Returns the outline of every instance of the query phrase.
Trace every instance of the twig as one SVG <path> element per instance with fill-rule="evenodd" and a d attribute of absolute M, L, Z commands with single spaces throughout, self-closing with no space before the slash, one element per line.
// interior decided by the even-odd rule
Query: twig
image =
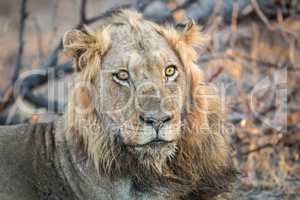
<path fill-rule="evenodd" d="M 209 78 L 207 82 L 211 82 L 215 79 L 224 71 L 224 67 L 222 66 L 220 67 L 219 67 L 217 71 Z"/>
<path fill-rule="evenodd" d="M 48 57 L 47 61 L 43 67 L 42 65 L 42 68 L 46 68 L 51 67 L 57 65 L 59 52 L 62 50 L 63 46 L 62 40 L 60 40 L 60 42 L 58 44 L 50 54 Z"/>
<path fill-rule="evenodd" d="M 203 63 L 207 62 L 211 60 L 218 59 L 223 59 L 236 60 L 239 58 L 243 59 L 249 62 L 254 62 L 261 66 L 262 67 L 268 67 L 276 69 L 281 69 L 284 67 L 276 63 L 273 63 L 255 58 L 253 58 L 245 53 L 239 52 L 239 49 L 234 50 L 233 48 L 232 50 L 232 54 L 228 54 L 224 52 L 216 52 L 212 54 L 202 54 L 198 61 L 199 63 Z"/>
<path fill-rule="evenodd" d="M 112 10 L 118 9 L 133 8 L 134 8 L 132 4 L 126 4 L 116 7 L 112 7 L 114 8 L 110 9 L 110 11 L 102 13 L 93 17 L 91 17 L 87 19 L 86 20 L 86 24 L 91 24 L 104 18 L 105 16 L 106 18 L 106 14 Z M 138 10 L 140 9 L 135 8 Z"/>
<path fill-rule="evenodd" d="M 40 95 L 36 95 L 32 93 L 32 90 L 42 85 L 48 81 L 50 76 L 48 75 L 53 74 L 53 78 L 60 78 L 59 75 L 61 73 L 65 74 L 69 74 L 73 72 L 72 62 L 70 61 L 65 63 L 64 63 L 53 67 L 40 69 L 40 73 L 31 75 L 26 77 L 22 82 L 19 89 L 18 93 L 26 100 L 32 104 L 37 107 L 42 107 L 48 109 L 48 111 L 52 111 L 55 112 L 59 111 L 59 103 L 55 101 L 51 102 L 48 101 L 48 99 Z M 53 105 L 50 108 L 49 105 Z"/>
<path fill-rule="evenodd" d="M 248 155 L 255 152 L 259 151 L 266 148 L 270 148 L 274 146 L 273 144 L 269 143 L 262 145 L 256 148 L 249 150 L 245 152 L 243 152 L 239 153 L 243 156 Z"/>
<path fill-rule="evenodd" d="M 232 32 L 236 32 L 237 31 L 238 17 L 239 11 L 239 7 L 238 3 L 234 2 L 236 3 L 233 3 L 233 8 L 231 22 L 231 30 Z"/>
<path fill-rule="evenodd" d="M 24 48 L 24 36 L 26 19 L 28 16 L 28 14 L 26 10 L 27 2 L 27 0 L 22 0 L 20 12 L 20 23 L 19 40 L 19 45 L 17 53 L 16 62 L 14 69 L 14 72 L 11 80 L 11 84 L 15 84 L 13 83 L 18 79 L 20 68 L 21 70 L 22 64 L 22 60 Z"/>
<path fill-rule="evenodd" d="M 267 17 L 265 16 L 256 0 L 251 0 L 251 3 L 255 11 L 259 17 L 267 27 L 270 31 L 280 31 L 282 35 L 282 33 L 291 35 L 296 38 L 298 38 L 299 37 L 297 33 L 293 31 L 290 31 L 284 28 L 280 23 L 280 21 L 279 20 L 278 26 L 272 26 Z M 278 15 L 282 14 L 280 10 L 277 10 L 276 14 L 277 16 L 277 21 L 278 19 Z M 287 38 L 287 36 L 283 36 L 285 37 L 286 40 Z"/>
<path fill-rule="evenodd" d="M 280 145 L 288 146 L 296 144 L 299 144 L 300 140 L 300 138 L 299 129 L 297 128 L 294 130 L 288 130 L 289 134 L 286 134 L 276 142 L 272 143 L 267 143 L 263 145 L 257 147 L 253 149 L 243 152 L 240 153 L 241 156 L 245 156 L 250 154 L 256 152 L 260 151 L 266 148 L 275 148 L 279 146 Z"/>
<path fill-rule="evenodd" d="M 83 0 L 81 1 L 80 12 L 80 18 L 79 23 L 73 28 L 77 29 L 83 25 L 84 24 L 89 25 L 87 24 L 91 24 L 104 18 L 105 16 L 106 15 L 102 13 L 93 17 L 89 18 L 86 17 L 86 12 L 87 0 Z M 42 67 L 45 68 L 46 68 L 57 65 L 58 57 L 59 53 L 63 48 L 63 44 L 61 39 L 54 49 L 50 54 L 48 57 L 46 64 Z M 121 7 L 129 7 L 129 5 L 125 5 Z"/>
<path fill-rule="evenodd" d="M 1 112 L 6 109 L 8 105 L 10 105 L 13 101 L 14 100 L 13 97 L 13 87 L 8 87 L 5 91 L 4 95 L 0 101 L 0 112 Z"/>
<path fill-rule="evenodd" d="M 86 14 L 86 10 L 87 0 L 81 0 L 80 13 L 80 19 L 79 24 L 85 24 L 87 20 Z"/>
<path fill-rule="evenodd" d="M 23 98 L 27 101 L 33 105 L 38 108 L 45 108 L 49 111 L 57 113 L 57 112 L 61 111 L 60 109 L 60 105 L 58 101 L 56 101 L 50 102 L 48 99 L 41 95 L 34 95 L 33 93 L 29 92 L 30 93 L 26 93 Z"/>
<path fill-rule="evenodd" d="M 170 12 L 173 12 L 171 13 L 178 11 L 176 10 L 184 9 L 188 8 L 190 5 L 198 1 L 196 0 L 186 0 L 185 2 L 178 6 Z"/>
<path fill-rule="evenodd" d="M 154 2 L 152 1 L 154 0 L 138 0 L 136 3 L 135 8 L 140 11 L 143 12 L 148 6 L 149 5 Z"/>
<path fill-rule="evenodd" d="M 97 15 L 88 19 L 86 19 L 86 23 L 84 24 L 91 24 L 104 18 L 104 15 L 102 14 L 98 15 Z"/>
<path fill-rule="evenodd" d="M 268 29 L 272 30 L 274 29 L 267 18 L 263 13 L 260 8 L 259 5 L 256 0 L 251 0 L 251 3 L 254 9 L 257 14 L 267 27 Z"/>

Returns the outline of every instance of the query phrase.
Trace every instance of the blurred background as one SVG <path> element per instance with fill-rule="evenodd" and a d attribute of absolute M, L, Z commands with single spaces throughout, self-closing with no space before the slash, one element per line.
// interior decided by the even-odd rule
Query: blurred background
<path fill-rule="evenodd" d="M 205 42 L 199 52 L 198 64 L 205 72 L 206 81 L 218 87 L 229 114 L 228 126 L 230 130 L 235 163 L 241 174 L 241 180 L 238 186 L 242 199 L 252 200 L 265 199 L 281 199 L 292 200 L 300 199 L 300 57 L 300 0 L 153 0 L 41 0 L 0 0 L 0 125 L 44 122 L 53 120 L 57 115 L 63 114 L 73 70 L 70 61 L 63 53 L 61 39 L 65 31 L 78 27 L 82 24 L 97 26 L 104 12 L 114 7 L 126 6 L 143 12 L 146 17 L 159 23 L 178 24 L 190 17 L 201 25 Z"/>

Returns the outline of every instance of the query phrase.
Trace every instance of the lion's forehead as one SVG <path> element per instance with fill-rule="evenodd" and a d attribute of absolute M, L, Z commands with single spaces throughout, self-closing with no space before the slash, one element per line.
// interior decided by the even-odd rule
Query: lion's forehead
<path fill-rule="evenodd" d="M 108 51 L 103 59 L 103 69 L 118 69 L 123 68 L 127 69 L 135 75 L 138 76 L 142 76 L 145 74 L 140 71 L 151 73 L 156 76 L 162 71 L 163 67 L 167 66 L 170 63 L 178 63 L 179 65 L 179 60 L 174 52 L 168 44 L 167 41 L 152 28 L 148 26 L 138 29 L 133 29 L 126 25 L 119 25 L 112 28 L 111 35 L 111 47 Z"/>
<path fill-rule="evenodd" d="M 111 33 L 113 45 L 134 48 L 142 50 L 156 48 L 163 46 L 167 46 L 167 43 L 164 37 L 163 37 L 157 32 L 155 28 L 145 21 L 144 21 L 135 26 L 134 28 L 131 24 L 113 25 L 111 27 Z"/>

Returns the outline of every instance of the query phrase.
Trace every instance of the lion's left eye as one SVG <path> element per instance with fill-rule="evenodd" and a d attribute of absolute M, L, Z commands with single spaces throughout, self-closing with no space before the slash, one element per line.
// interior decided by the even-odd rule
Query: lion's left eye
<path fill-rule="evenodd" d="M 115 75 L 119 80 L 124 81 L 128 80 L 129 77 L 129 73 L 125 70 L 120 70 L 120 71 L 115 74 Z"/>
<path fill-rule="evenodd" d="M 168 79 L 173 80 L 176 78 L 177 74 L 177 69 L 175 65 L 169 65 L 169 66 L 165 68 L 165 75 Z"/>
<path fill-rule="evenodd" d="M 129 75 L 128 71 L 124 70 L 121 70 L 113 74 L 113 79 L 118 83 L 122 85 L 124 85 L 128 86 Z"/>

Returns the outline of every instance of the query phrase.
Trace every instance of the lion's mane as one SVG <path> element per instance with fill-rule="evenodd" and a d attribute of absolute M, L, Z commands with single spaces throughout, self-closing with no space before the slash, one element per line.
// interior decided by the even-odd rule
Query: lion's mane
<path fill-rule="evenodd" d="M 225 117 L 220 105 L 220 100 L 214 88 L 203 82 L 202 72 L 194 63 L 198 57 L 194 47 L 200 44 L 202 39 L 198 26 L 192 23 L 188 24 L 184 30 L 179 31 L 172 27 L 161 26 L 147 21 L 147 23 L 151 23 L 154 29 L 165 38 L 176 53 L 191 78 L 190 89 L 190 98 L 189 107 L 185 114 L 185 125 L 182 130 L 182 136 L 178 141 L 176 154 L 172 158 L 168 158 L 165 164 L 161 165 L 155 157 L 147 163 L 140 164 L 139 160 L 129 154 L 127 147 L 119 143 L 101 126 L 103 121 L 100 114 L 92 110 L 83 114 L 76 113 L 75 108 L 77 101 L 89 104 L 92 97 L 86 94 L 82 88 L 74 91 L 69 102 L 67 115 L 68 119 L 67 124 L 69 135 L 72 141 L 76 141 L 79 149 L 86 153 L 94 163 L 100 175 L 114 179 L 131 176 L 136 183 L 146 189 L 150 187 L 159 189 L 161 187 L 175 191 L 182 196 L 189 195 L 201 198 L 208 198 L 229 190 L 230 184 L 234 179 L 235 173 L 230 156 L 230 150 L 224 121 Z M 140 21 L 141 15 L 132 11 L 122 10 L 107 16 L 108 22 L 103 24 L 103 28 L 96 32 L 85 30 L 85 34 L 79 33 L 64 38 L 64 45 L 66 50 L 75 57 L 75 66 L 80 72 L 80 80 L 93 82 L 100 69 L 92 66 L 99 66 L 102 59 L 93 55 L 104 55 L 110 46 L 109 25 L 112 21 L 117 22 L 127 23 L 135 27 L 144 25 Z M 71 42 L 72 37 L 79 39 L 77 43 Z"/>

